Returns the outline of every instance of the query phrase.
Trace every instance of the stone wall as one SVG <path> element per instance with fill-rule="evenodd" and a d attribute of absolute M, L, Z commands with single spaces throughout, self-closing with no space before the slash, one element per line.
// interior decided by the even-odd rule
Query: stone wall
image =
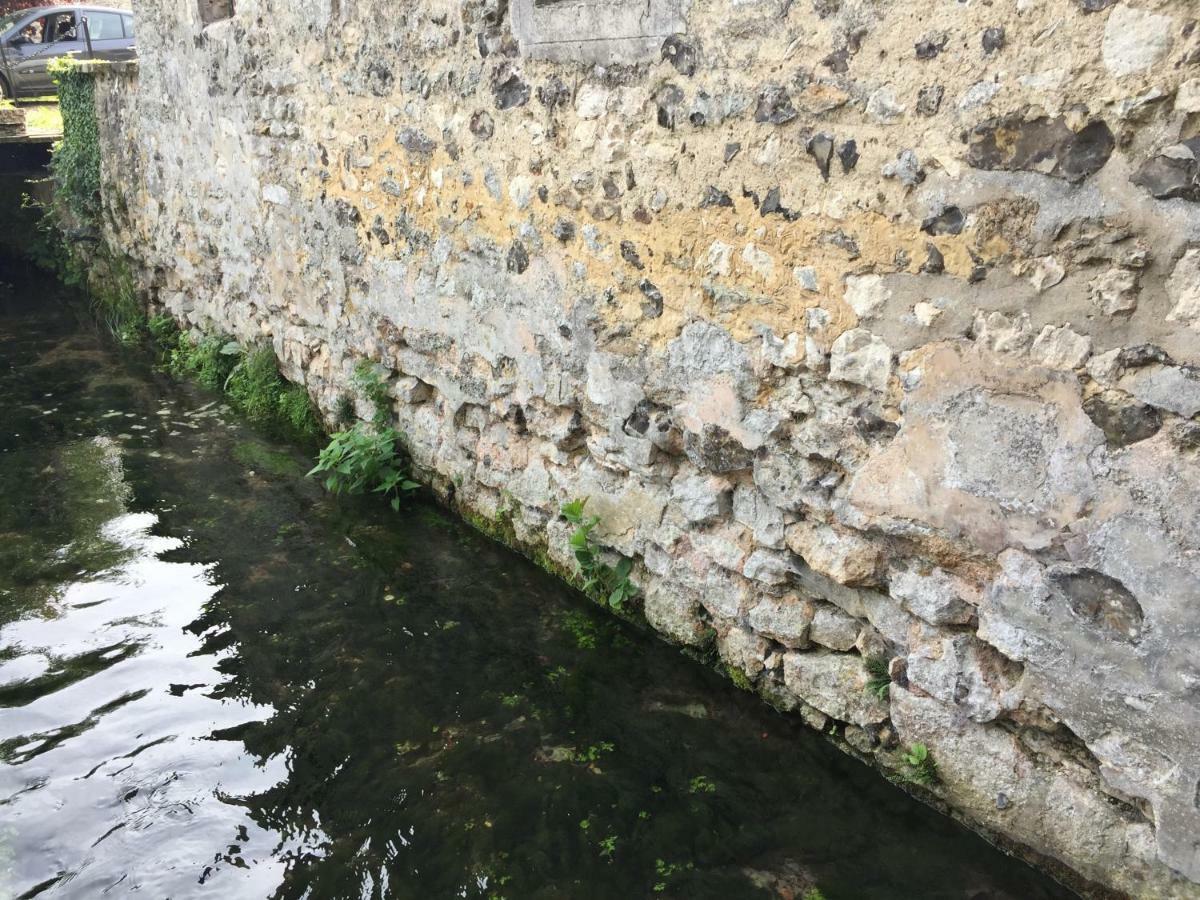
<path fill-rule="evenodd" d="M 141 72 L 102 75 L 97 96 L 105 143 L 106 238 L 132 260 L 152 301 L 195 327 L 273 343 L 288 377 L 305 383 L 331 421 L 363 358 L 383 365 L 419 471 L 445 498 L 556 564 L 571 567 L 560 503 L 586 495 L 606 546 L 634 560 L 647 620 L 674 642 L 715 648 L 757 691 L 901 776 L 904 747 L 926 743 L 941 775 L 929 793 L 982 830 L 1027 849 L 1080 884 L 1139 897 L 1200 897 L 1200 34 L 1190 0 L 512 0 L 241 0 L 233 17 L 202 28 L 197 0 L 137 0 Z M 886 699 L 865 688 L 868 660 L 884 660 L 893 680 Z"/>

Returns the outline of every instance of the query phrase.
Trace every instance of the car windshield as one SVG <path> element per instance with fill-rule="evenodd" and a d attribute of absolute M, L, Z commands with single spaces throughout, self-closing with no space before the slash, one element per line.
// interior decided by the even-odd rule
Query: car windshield
<path fill-rule="evenodd" d="M 28 14 L 29 10 L 23 10 L 17 13 L 13 13 L 6 15 L 0 16 L 0 35 L 7 31 L 19 20 L 23 17 Z"/>

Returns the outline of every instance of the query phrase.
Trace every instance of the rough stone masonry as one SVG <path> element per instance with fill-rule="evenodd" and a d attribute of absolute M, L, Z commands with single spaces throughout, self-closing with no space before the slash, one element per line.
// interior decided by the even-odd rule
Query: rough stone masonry
<path fill-rule="evenodd" d="M 151 301 L 193 327 L 273 344 L 289 377 L 306 385 L 331 421 L 360 360 L 381 364 L 420 473 L 465 512 L 508 524 L 513 542 L 571 566 L 561 502 L 588 496 L 608 548 L 633 559 L 649 622 L 674 642 L 715 647 L 758 691 L 892 772 L 906 747 L 926 743 L 942 776 L 931 792 L 958 815 L 1092 892 L 1155 898 L 1200 898 L 1200 29 L 1192 0 L 235 0 L 223 19 L 195 0 L 135 0 L 142 65 L 98 76 L 107 242 L 131 261 Z M 886 659 L 893 684 L 885 700 L 865 689 L 869 659 Z"/>

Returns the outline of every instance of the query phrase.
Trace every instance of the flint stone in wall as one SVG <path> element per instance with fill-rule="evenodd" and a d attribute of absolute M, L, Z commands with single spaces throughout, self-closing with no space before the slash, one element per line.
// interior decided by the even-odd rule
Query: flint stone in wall
<path fill-rule="evenodd" d="M 1028 119 L 1019 114 L 986 120 L 973 130 L 967 156 L 968 164 L 978 169 L 1037 172 L 1077 182 L 1100 170 L 1108 160 L 1115 146 L 1115 139 L 1110 129 L 1103 121 L 1093 120 L 1078 131 L 1072 130 L 1064 116 L 1052 119 L 1044 116 Z"/>
<path fill-rule="evenodd" d="M 1188 418 L 1200 413 L 1200 369 L 1192 367 L 1152 365 L 1137 368 L 1127 372 L 1118 380 L 1118 387 L 1146 404 Z"/>
<path fill-rule="evenodd" d="M 899 601 L 912 613 L 932 625 L 964 625 L 971 622 L 976 614 L 974 608 L 978 601 L 980 592 L 958 577 L 939 567 L 921 568 L 915 565 L 908 568 L 897 568 L 890 571 L 888 585 L 890 596 Z"/>
<path fill-rule="evenodd" d="M 830 377 L 835 380 L 851 382 L 882 392 L 887 390 L 892 370 L 892 351 L 884 341 L 865 329 L 857 328 L 845 332 L 835 340 L 830 352 Z"/>
<path fill-rule="evenodd" d="M 888 705 L 866 689 L 867 675 L 862 659 L 856 655 L 815 650 L 806 652 L 790 652 L 784 658 L 784 678 L 787 689 L 804 701 L 832 718 L 864 727 L 880 724 L 888 718 Z"/>
<path fill-rule="evenodd" d="M 1175 266 L 1167 283 L 1167 293 L 1173 305 L 1166 321 L 1183 323 L 1200 331 L 1200 249 L 1189 249 Z"/>
<path fill-rule="evenodd" d="M 712 475 L 680 475 L 674 479 L 671 486 L 671 502 L 682 514 L 687 522 L 693 525 L 705 524 L 724 517 L 728 514 L 731 508 L 731 487 L 727 480 Z"/>
<path fill-rule="evenodd" d="M 930 641 L 922 641 L 909 652 L 905 669 L 909 683 L 947 704 L 959 708 L 971 720 L 982 723 L 993 721 L 1007 710 L 1014 708 L 1020 700 L 1015 688 L 1021 668 L 1005 660 L 993 649 L 968 635 L 957 634 L 950 636 L 939 636 Z"/>
<path fill-rule="evenodd" d="M 924 742 L 937 762 L 942 789 L 952 802 L 968 803 L 980 812 L 981 821 L 1003 834 L 1030 832 L 1037 835 L 1044 852 L 1062 859 L 1085 857 L 1093 861 L 1083 874 L 1092 878 L 1107 877 L 1133 859 L 1145 859 L 1153 854 L 1153 828 L 1112 804 L 1094 790 L 1090 772 L 1068 759 L 1051 766 L 1039 763 L 1014 734 L 970 721 L 954 708 L 931 697 L 923 697 L 896 687 L 890 693 L 891 719 L 905 745 Z"/>
<path fill-rule="evenodd" d="M 836 606 L 821 604 L 816 609 L 807 635 L 811 641 L 829 649 L 841 652 L 845 652 L 854 648 L 860 632 L 864 626 L 863 622 L 851 616 Z"/>
<path fill-rule="evenodd" d="M 700 426 L 699 431 L 686 431 L 683 436 L 684 451 L 690 461 L 699 468 L 708 470 L 718 474 L 730 473 L 750 468 L 754 457 L 753 452 L 725 428 L 719 425 L 707 423 Z"/>
<path fill-rule="evenodd" d="M 1200 201 L 1200 138 L 1193 138 L 1173 145 L 1145 161 L 1132 177 L 1132 182 L 1144 188 L 1156 199 L 1164 200 L 1176 198 L 1195 202 Z"/>
<path fill-rule="evenodd" d="M 1200 706 L 1184 705 L 1165 718 L 1162 704 L 1179 677 L 1198 679 L 1191 651 L 1171 636 L 1200 633 L 1195 607 L 1178 601 L 1200 590 L 1200 572 L 1183 557 L 1164 558 L 1162 526 L 1121 511 L 1114 495 L 1102 511 L 1115 518 L 1093 524 L 1093 535 L 1078 551 L 1097 567 L 1063 562 L 1046 568 L 1029 555 L 1011 549 L 1000 555 L 1002 570 L 980 606 L 979 637 L 1025 665 L 1022 693 L 1047 706 L 1088 745 L 1101 763 L 1101 774 L 1116 791 L 1150 801 L 1157 825 L 1160 859 L 1193 880 L 1200 872 L 1195 836 L 1200 830 L 1200 810 L 1194 802 L 1200 777 L 1200 747 L 1194 739 L 1200 724 Z M 1162 509 L 1200 497 L 1200 486 L 1185 476 L 1165 491 L 1141 482 L 1160 496 L 1148 502 Z M 1132 457 L 1118 477 L 1145 479 L 1158 456 L 1147 441 L 1124 451 Z M 1096 690 L 1101 677 L 1105 690 Z"/>
<path fill-rule="evenodd" d="M 879 548 L 853 531 L 809 521 L 803 521 L 788 526 L 786 532 L 787 545 L 815 571 L 843 585 L 860 585 L 876 583 L 881 554 Z"/>
<path fill-rule="evenodd" d="M 1121 391 L 1105 391 L 1089 398 L 1084 404 L 1085 411 L 1094 423 L 1103 431 L 1110 447 L 1123 447 L 1150 438 L 1158 432 L 1162 425 L 1162 415 L 1150 405 L 1138 403 Z"/>
<path fill-rule="evenodd" d="M 809 646 L 809 628 L 814 619 L 815 604 L 791 593 L 779 598 L 765 597 L 749 611 L 748 623 L 753 630 L 784 645 L 790 649 L 802 649 Z"/>
<path fill-rule="evenodd" d="M 645 593 L 644 610 L 647 620 L 656 630 L 685 645 L 696 645 L 701 644 L 705 630 L 699 616 L 699 602 L 690 593 L 678 588 L 668 588 L 659 580 L 654 580 Z"/>
<path fill-rule="evenodd" d="M 1112 10 L 1106 23 L 1101 49 L 1104 65 L 1113 76 L 1122 77 L 1148 71 L 1166 56 L 1172 45 L 1173 20 L 1168 16 L 1154 14 L 1122 3 Z"/>

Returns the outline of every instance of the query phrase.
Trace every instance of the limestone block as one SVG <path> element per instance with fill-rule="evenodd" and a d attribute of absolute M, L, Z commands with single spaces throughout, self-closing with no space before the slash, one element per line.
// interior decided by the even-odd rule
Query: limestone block
<path fill-rule="evenodd" d="M 868 677 L 863 661 L 858 655 L 815 650 L 804 652 L 789 652 L 784 659 L 784 678 L 787 689 L 805 702 L 835 719 L 861 726 L 876 725 L 886 720 L 889 714 L 887 704 L 865 689 Z"/>

